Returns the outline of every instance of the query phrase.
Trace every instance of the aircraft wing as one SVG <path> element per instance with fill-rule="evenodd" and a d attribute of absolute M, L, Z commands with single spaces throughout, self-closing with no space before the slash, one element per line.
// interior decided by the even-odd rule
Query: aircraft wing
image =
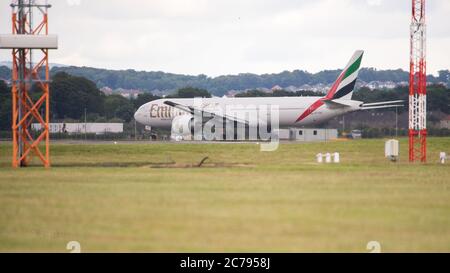
<path fill-rule="evenodd" d="M 163 102 L 165 104 L 191 114 L 193 117 L 197 112 L 197 114 L 201 113 L 203 115 L 205 112 L 209 117 L 213 118 L 226 119 L 230 121 L 237 122 L 247 125 L 249 124 L 248 121 L 232 116 L 226 115 L 221 115 L 217 113 L 200 108 L 192 106 L 185 105 L 168 100 L 167 100 Z"/>
<path fill-rule="evenodd" d="M 362 107 L 361 110 L 379 109 L 386 108 L 401 107 L 405 106 L 403 105 L 383 105 L 379 106 L 374 106 L 366 107 Z"/>
<path fill-rule="evenodd" d="M 322 101 L 329 107 L 332 108 L 341 108 L 352 107 L 356 107 L 362 104 L 363 104 L 363 102 L 354 100 L 338 99 L 326 99 Z"/>
<path fill-rule="evenodd" d="M 399 104 L 405 102 L 402 100 L 390 101 L 371 103 L 364 103 L 360 101 L 353 100 L 337 99 L 332 100 L 334 99 L 328 100 L 330 99 L 326 99 L 322 101 L 330 108 L 342 108 L 353 107 L 360 110 L 381 109 L 383 108 L 402 107 L 405 105 Z"/>
<path fill-rule="evenodd" d="M 402 103 L 405 101 L 401 100 L 397 100 L 395 101 L 390 101 L 371 103 L 363 103 L 361 106 L 361 110 L 379 109 L 386 108 L 399 107 L 403 107 L 404 105 L 397 103 Z"/>

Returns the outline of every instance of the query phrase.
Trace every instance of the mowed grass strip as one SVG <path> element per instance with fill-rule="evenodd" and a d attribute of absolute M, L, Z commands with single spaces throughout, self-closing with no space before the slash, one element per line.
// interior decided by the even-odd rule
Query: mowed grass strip
<path fill-rule="evenodd" d="M 384 252 L 450 251 L 450 166 L 438 164 L 438 151 L 450 151 L 450 138 L 429 138 L 429 159 L 426 165 L 407 163 L 407 139 L 401 139 L 401 157 L 398 163 L 388 162 L 384 157 L 384 139 L 320 143 L 282 143 L 276 152 L 261 152 L 255 143 L 234 144 L 226 143 L 198 144 L 171 143 L 144 144 L 67 144 L 55 142 L 52 146 L 52 169 L 40 168 L 37 161 L 33 161 L 32 167 L 14 170 L 9 167 L 11 146 L 3 141 L 0 145 L 0 251 L 39 251 L 66 252 L 66 243 L 75 240 L 81 243 L 82 251 L 162 251 L 211 252 L 215 251 L 298 252 L 367 252 L 366 243 L 373 240 L 379 241 Z M 237 165 L 233 167 L 168 168 L 151 168 L 159 164 L 176 164 L 195 165 L 207 156 L 209 163 Z M 315 153 L 336 151 L 341 153 L 341 164 L 315 164 Z"/>

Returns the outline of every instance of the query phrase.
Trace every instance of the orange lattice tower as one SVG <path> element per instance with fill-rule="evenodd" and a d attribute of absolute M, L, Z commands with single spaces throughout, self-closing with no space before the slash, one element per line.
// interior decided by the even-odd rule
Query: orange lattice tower
<path fill-rule="evenodd" d="M 11 3 L 12 13 L 12 35 L 0 35 L 0 48 L 7 49 L 12 49 L 12 135 L 13 139 L 12 166 L 17 167 L 27 166 L 33 156 L 38 157 L 45 167 L 50 167 L 49 121 L 50 117 L 50 96 L 49 83 L 50 79 L 48 55 L 49 49 L 57 49 L 57 36 L 48 34 L 48 22 L 47 11 L 50 6 L 47 2 L 41 3 L 37 0 L 16 0 Z M 32 123 L 38 124 L 36 132 L 31 130 Z M 30 92 L 33 86 L 33 93 Z"/>

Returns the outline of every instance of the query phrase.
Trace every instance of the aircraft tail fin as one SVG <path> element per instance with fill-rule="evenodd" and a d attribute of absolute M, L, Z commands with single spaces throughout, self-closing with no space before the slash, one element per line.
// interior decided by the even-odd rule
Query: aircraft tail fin
<path fill-rule="evenodd" d="M 351 100 L 353 92 L 356 82 L 363 55 L 364 51 L 360 50 L 355 51 L 355 52 L 347 65 L 338 77 L 325 97 L 326 100 L 341 99 Z"/>

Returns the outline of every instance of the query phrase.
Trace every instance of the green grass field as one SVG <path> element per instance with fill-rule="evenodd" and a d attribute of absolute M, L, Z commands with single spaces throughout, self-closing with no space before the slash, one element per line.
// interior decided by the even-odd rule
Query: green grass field
<path fill-rule="evenodd" d="M 53 143 L 52 148 L 53 168 L 32 167 L 14 170 L 10 168 L 11 145 L 0 142 L 0 251 L 66 252 L 67 241 L 79 241 L 83 252 L 109 251 L 197 252 L 366 252 L 367 242 L 374 240 L 380 242 L 382 252 L 450 252 L 450 164 L 438 165 L 438 151 L 450 152 L 450 138 L 429 138 L 429 162 L 425 165 L 407 163 L 407 139 L 401 139 L 401 162 L 391 163 L 384 158 L 384 139 L 304 144 L 282 144 L 276 152 L 261 152 L 255 143 L 233 144 L 182 144 L 178 143 L 138 144 L 73 144 Z M 315 153 L 328 151 L 341 153 L 341 164 L 315 164 Z M 210 157 L 201 168 L 182 168 L 200 162 L 206 156 Z M 163 167 L 168 162 L 180 168 Z"/>

